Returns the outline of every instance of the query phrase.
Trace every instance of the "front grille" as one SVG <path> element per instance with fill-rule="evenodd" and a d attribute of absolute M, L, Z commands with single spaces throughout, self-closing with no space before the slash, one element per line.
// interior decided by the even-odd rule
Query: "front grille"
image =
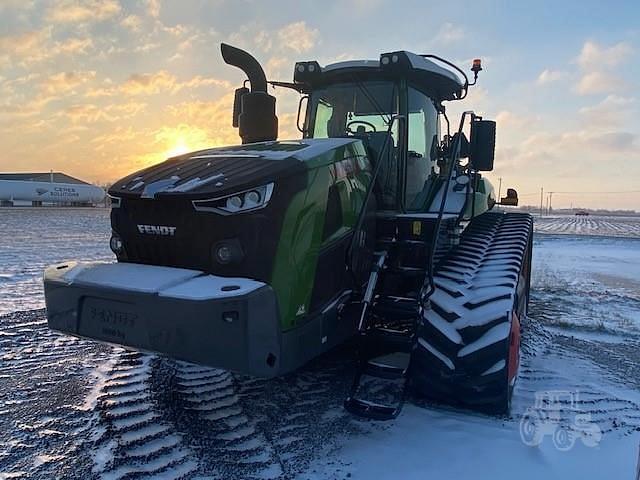
<path fill-rule="evenodd" d="M 164 201 L 148 199 L 126 199 L 120 209 L 114 211 L 112 221 L 115 229 L 122 237 L 128 261 L 138 263 L 206 270 L 210 270 L 210 235 L 199 235 L 199 232 L 208 232 L 212 218 L 198 215 L 193 209 L 190 201 L 179 199 Z M 139 233 L 137 225 L 147 225 L 176 227 L 174 236 L 167 236 Z"/>
<path fill-rule="evenodd" d="M 112 226 L 122 239 L 126 256 L 119 259 L 128 262 L 199 270 L 222 276 L 241 276 L 268 282 L 271 277 L 282 220 L 282 207 L 276 204 L 256 212 L 230 216 L 224 216 L 209 212 L 196 212 L 189 200 L 174 198 L 170 199 L 124 199 L 121 207 L 112 210 Z M 215 261 L 212 255 L 213 246 L 224 240 L 233 240 L 239 243 L 244 254 L 243 259 L 237 263 L 221 264 Z M 137 226 L 142 225 L 176 227 L 174 236 L 140 233 Z"/>

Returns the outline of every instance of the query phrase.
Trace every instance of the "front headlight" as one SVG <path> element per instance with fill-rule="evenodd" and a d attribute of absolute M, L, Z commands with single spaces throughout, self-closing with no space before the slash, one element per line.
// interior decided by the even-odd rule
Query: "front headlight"
<path fill-rule="evenodd" d="M 120 197 L 117 197 L 107 194 L 107 196 L 111 208 L 120 208 L 122 202 Z"/>
<path fill-rule="evenodd" d="M 115 232 L 113 232 L 110 241 L 110 248 L 115 255 L 119 258 L 124 256 L 125 251 L 124 250 L 124 246 L 121 237 Z"/>
<path fill-rule="evenodd" d="M 252 211 L 264 208 L 268 203 L 272 195 L 274 187 L 274 182 L 268 184 L 223 197 L 201 200 L 194 200 L 192 203 L 195 210 L 200 211 L 215 212 L 223 215 L 227 215 Z"/>

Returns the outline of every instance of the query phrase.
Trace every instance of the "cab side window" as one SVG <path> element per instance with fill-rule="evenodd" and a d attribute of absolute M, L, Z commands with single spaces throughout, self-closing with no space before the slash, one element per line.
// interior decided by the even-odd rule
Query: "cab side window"
<path fill-rule="evenodd" d="M 426 199 L 425 197 L 431 181 L 437 172 L 438 120 L 438 114 L 432 100 L 424 94 L 410 87 L 409 94 L 408 150 L 406 170 L 406 189 L 405 204 L 409 210 L 419 210 Z"/>

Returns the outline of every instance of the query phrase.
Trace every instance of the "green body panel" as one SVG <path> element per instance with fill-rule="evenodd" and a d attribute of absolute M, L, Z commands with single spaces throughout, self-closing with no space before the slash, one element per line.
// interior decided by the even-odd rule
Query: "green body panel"
<path fill-rule="evenodd" d="M 308 168 L 307 187 L 295 195 L 286 211 L 277 251 L 271 285 L 275 292 L 279 308 L 282 331 L 295 327 L 309 312 L 309 306 L 314 286 L 319 254 L 324 246 L 349 233 L 357 221 L 359 213 L 363 206 L 367 189 L 371 179 L 370 166 L 362 142 L 354 142 L 347 145 L 336 148 L 310 159 L 305 162 Z M 325 239 L 323 237 L 329 189 L 333 186 L 338 190 L 342 209 L 342 226 Z M 349 165 L 359 165 L 350 171 Z"/>

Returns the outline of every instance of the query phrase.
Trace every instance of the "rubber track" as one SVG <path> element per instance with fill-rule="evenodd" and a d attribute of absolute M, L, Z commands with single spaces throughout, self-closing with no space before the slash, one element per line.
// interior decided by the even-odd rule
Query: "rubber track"
<path fill-rule="evenodd" d="M 513 312 L 518 303 L 517 296 L 519 281 L 521 294 L 528 295 L 528 279 L 523 268 L 530 251 L 532 220 L 528 214 L 504 214 L 490 212 L 474 219 L 462 235 L 460 243 L 440 264 L 434 279 L 437 289 L 430 298 L 431 308 L 424 310 L 418 330 L 418 342 L 414 351 L 412 376 L 414 388 L 422 395 L 450 403 L 491 410 L 503 410 L 508 404 L 509 387 L 507 377 L 508 346 Z M 525 312 L 515 312 L 520 316 Z"/>

